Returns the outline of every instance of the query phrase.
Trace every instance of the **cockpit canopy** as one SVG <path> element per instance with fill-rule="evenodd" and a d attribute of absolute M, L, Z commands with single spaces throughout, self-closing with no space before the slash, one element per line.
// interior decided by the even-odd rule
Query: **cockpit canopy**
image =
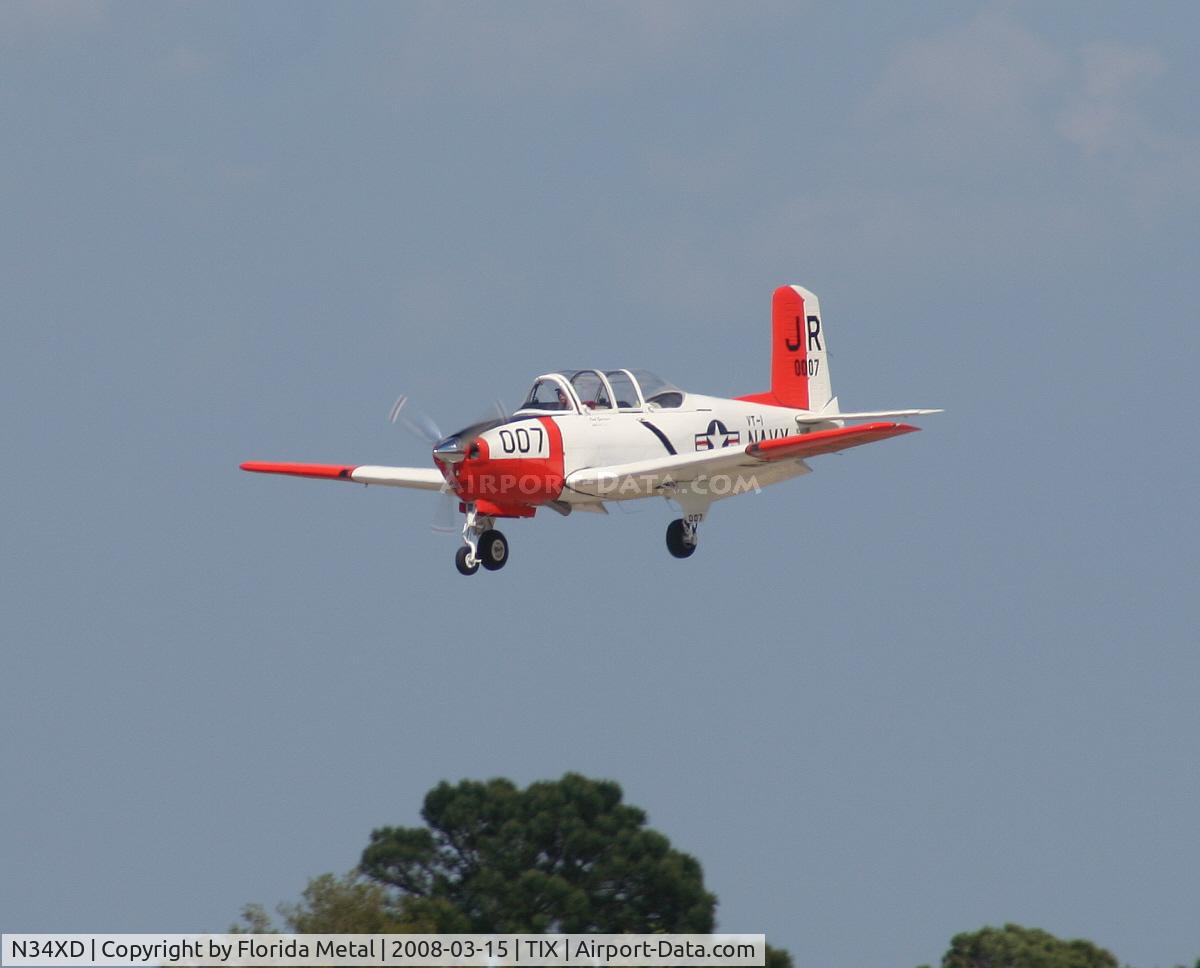
<path fill-rule="evenodd" d="M 536 379 L 519 412 L 576 412 L 610 410 L 649 410 L 679 408 L 685 396 L 683 391 L 647 370 L 625 370 L 567 369 L 541 375 Z"/>

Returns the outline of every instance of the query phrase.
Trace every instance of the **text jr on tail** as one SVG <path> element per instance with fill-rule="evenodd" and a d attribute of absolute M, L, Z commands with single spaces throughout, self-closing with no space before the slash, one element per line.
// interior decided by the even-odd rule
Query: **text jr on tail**
<path fill-rule="evenodd" d="M 538 375 L 519 411 L 479 423 L 435 441 L 431 468 L 262 462 L 244 462 L 242 470 L 453 492 L 465 517 L 456 563 L 462 574 L 502 568 L 508 560 L 508 539 L 494 526 L 500 518 L 531 518 L 543 506 L 565 516 L 577 511 L 605 512 L 609 502 L 661 496 L 672 501 L 683 514 L 667 527 L 666 542 L 671 555 L 686 559 L 696 550 L 699 527 L 714 501 L 811 472 L 806 459 L 915 431 L 916 427 L 891 419 L 941 412 L 923 409 L 842 413 L 831 389 L 825 328 L 816 295 L 799 286 L 783 286 L 773 295 L 771 387 L 769 391 L 730 399 L 689 393 L 644 370 L 571 369 Z"/>

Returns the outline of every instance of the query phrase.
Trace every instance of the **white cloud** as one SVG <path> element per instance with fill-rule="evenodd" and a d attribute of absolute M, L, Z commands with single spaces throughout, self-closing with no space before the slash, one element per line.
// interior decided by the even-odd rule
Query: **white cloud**
<path fill-rule="evenodd" d="M 973 194 L 962 197 L 967 207 L 1007 193 L 1012 205 L 1029 209 L 1065 203 L 1065 197 L 1084 197 L 1082 183 L 1143 218 L 1200 199 L 1197 178 L 1200 141 L 1194 126 L 1165 128 L 1149 108 L 1157 86 L 1167 74 L 1168 63 L 1156 49 L 1115 41 L 1096 42 L 1078 47 L 1059 46 L 1016 21 L 1005 6 L 992 6 L 965 23 L 899 46 L 893 53 L 858 115 L 859 125 L 883 158 L 893 159 L 897 182 L 905 177 L 935 194 L 969 186 Z"/>
<path fill-rule="evenodd" d="M 928 38 L 907 42 L 896 50 L 860 114 L 866 124 L 884 128 L 911 144 L 926 144 L 941 152 L 951 148 L 974 154 L 980 149 L 991 151 L 1032 135 L 1036 129 L 1041 97 L 1064 77 L 1065 61 L 1048 43 L 1001 12 L 987 10 L 966 23 Z"/>
<path fill-rule="evenodd" d="M 90 30 L 104 22 L 108 14 L 108 3 L 104 0 L 3 0 L 0 4 L 0 46 L 14 46 L 25 43 L 41 41 L 59 36 Z"/>
<path fill-rule="evenodd" d="M 543 4 L 514 8 L 509 6 L 424 4 L 407 8 L 401 25 L 397 56 L 404 96 L 420 95 L 431 87 L 461 91 L 475 97 L 504 98 L 529 93 L 573 95 L 582 91 L 619 89 L 635 83 L 634 71 L 659 67 L 690 51 L 699 32 L 712 30 L 714 21 L 737 15 L 721 6 L 622 3 L 609 5 Z"/>
<path fill-rule="evenodd" d="M 929 38 L 908 42 L 896 51 L 879 84 L 874 98 L 879 104 L 922 111 L 934 111 L 971 120 L 990 114 L 1027 110 L 1028 100 L 1062 73 L 1062 59 L 1046 42 L 999 12 L 985 11 L 970 22 Z"/>
<path fill-rule="evenodd" d="M 207 73 L 213 67 L 212 58 L 195 47 L 184 44 L 180 44 L 171 48 L 166 54 L 163 61 L 165 70 L 170 74 L 180 77 L 196 77 Z"/>
<path fill-rule="evenodd" d="M 1059 133 L 1091 157 L 1148 135 L 1148 126 L 1140 114 L 1137 97 L 1167 70 L 1163 58 L 1152 49 L 1116 43 L 1099 43 L 1086 46 L 1081 53 L 1081 78 L 1077 78 L 1078 90 L 1058 124 Z"/>

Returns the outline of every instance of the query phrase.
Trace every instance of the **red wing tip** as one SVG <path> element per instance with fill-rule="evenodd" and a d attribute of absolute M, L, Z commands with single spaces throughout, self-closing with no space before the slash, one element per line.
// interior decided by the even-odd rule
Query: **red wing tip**
<path fill-rule="evenodd" d="M 887 437 L 919 431 L 923 428 L 914 425 L 895 422 L 875 422 L 863 424 L 852 424 L 832 431 L 820 432 L 832 435 L 839 434 L 844 434 L 848 435 L 855 431 L 877 433 L 884 433 Z"/>
<path fill-rule="evenodd" d="M 857 424 L 852 424 L 838 429 L 846 432 L 857 430 L 869 430 L 873 431 L 884 430 L 890 430 L 898 432 L 905 432 L 916 431 L 922 429 L 914 425 L 906 424 L 893 421 L 878 421 L 869 423 Z"/>
<path fill-rule="evenodd" d="M 271 473 L 329 479 L 351 479 L 351 474 L 357 465 L 329 465 L 285 462 L 266 462 L 248 461 L 239 465 L 241 470 L 259 473 Z"/>

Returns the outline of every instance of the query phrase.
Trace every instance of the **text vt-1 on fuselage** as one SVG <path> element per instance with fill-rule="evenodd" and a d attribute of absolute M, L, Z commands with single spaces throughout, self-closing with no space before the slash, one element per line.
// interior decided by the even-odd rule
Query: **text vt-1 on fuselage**
<path fill-rule="evenodd" d="M 453 492 L 465 517 L 456 563 L 461 573 L 500 569 L 508 560 L 508 542 L 495 525 L 500 518 L 530 518 L 542 507 L 566 515 L 576 511 L 605 512 L 607 503 L 658 496 L 671 500 L 683 515 L 669 524 L 665 538 L 671 555 L 684 559 L 695 551 L 699 527 L 714 501 L 809 473 L 807 459 L 918 430 L 892 419 L 940 412 L 924 409 L 842 413 L 831 389 L 825 329 L 816 295 L 798 286 L 783 286 L 773 296 L 771 387 L 769 391 L 730 399 L 688 393 L 643 370 L 568 369 L 537 376 L 524 404 L 513 414 L 473 425 L 434 443 L 431 468 L 255 462 L 241 464 L 243 470 Z"/>

